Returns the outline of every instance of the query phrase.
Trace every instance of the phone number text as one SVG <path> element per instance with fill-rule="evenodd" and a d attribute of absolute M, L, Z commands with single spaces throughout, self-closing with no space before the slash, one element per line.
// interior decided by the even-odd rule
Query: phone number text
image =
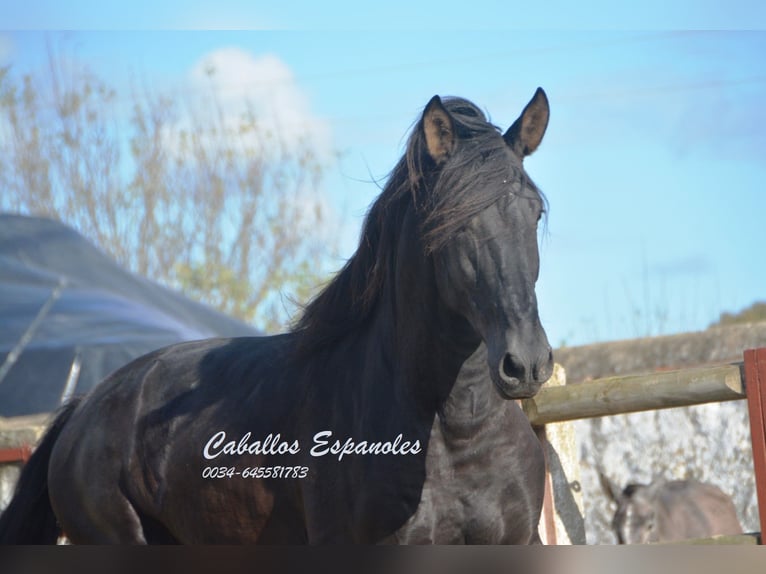
<path fill-rule="evenodd" d="M 308 475 L 309 468 L 305 466 L 263 466 L 239 468 L 235 467 L 217 466 L 208 466 L 203 468 L 202 473 L 202 479 L 209 479 L 252 478 L 262 479 L 275 478 L 297 479 L 304 478 Z"/>

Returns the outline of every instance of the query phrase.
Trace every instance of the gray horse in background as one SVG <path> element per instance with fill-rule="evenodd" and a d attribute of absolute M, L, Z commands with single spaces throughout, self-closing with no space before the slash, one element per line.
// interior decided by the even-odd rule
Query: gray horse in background
<path fill-rule="evenodd" d="M 600 473 L 602 485 L 607 496 L 618 505 L 611 523 L 619 544 L 640 544 L 670 542 L 721 535 L 730 535 L 743 533 L 732 498 L 715 485 L 694 480 L 676 480 L 670 481 L 660 478 L 647 485 L 639 484 L 629 484 L 621 492 L 617 491 L 604 475 Z"/>

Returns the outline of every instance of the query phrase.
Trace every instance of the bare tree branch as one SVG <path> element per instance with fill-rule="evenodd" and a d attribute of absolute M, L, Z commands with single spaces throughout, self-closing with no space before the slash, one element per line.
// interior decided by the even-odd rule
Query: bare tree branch
<path fill-rule="evenodd" d="M 230 314 L 272 331 L 284 327 L 289 321 L 283 295 L 302 301 L 309 294 L 308 285 L 319 282 L 317 261 L 321 254 L 318 243 L 307 230 L 318 229 L 324 217 L 316 194 L 324 169 L 309 141 L 289 144 L 261 127 L 252 105 L 234 119 L 225 112 L 213 89 L 206 114 L 173 98 L 144 89 L 133 93 L 131 116 L 119 122 L 115 91 L 87 70 L 69 65 L 50 54 L 48 80 L 27 75 L 19 79 L 7 67 L 0 71 L 0 209 L 56 218 L 75 227 L 133 271 L 159 281 Z"/>

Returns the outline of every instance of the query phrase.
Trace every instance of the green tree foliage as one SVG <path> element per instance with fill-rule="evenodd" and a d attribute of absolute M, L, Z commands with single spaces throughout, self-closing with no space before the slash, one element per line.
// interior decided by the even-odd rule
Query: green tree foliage
<path fill-rule="evenodd" d="M 310 141 L 287 141 L 261 127 L 252 106 L 232 117 L 223 111 L 213 88 L 203 106 L 185 105 L 177 99 L 144 91 L 122 96 L 91 72 L 65 65 L 51 56 L 49 75 L 17 77 L 10 68 L 0 69 L 0 210 L 50 217 L 73 226 L 130 269 L 268 331 L 281 329 L 289 322 L 291 300 L 306 300 L 311 286 L 321 282 L 318 260 L 322 244 L 314 234 L 325 218 L 316 190 L 325 169 Z M 132 108 L 128 119 L 124 111 L 126 101 Z"/>

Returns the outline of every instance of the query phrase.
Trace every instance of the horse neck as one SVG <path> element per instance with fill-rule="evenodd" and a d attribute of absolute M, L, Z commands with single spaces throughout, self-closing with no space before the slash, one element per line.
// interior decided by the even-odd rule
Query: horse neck
<path fill-rule="evenodd" d="M 428 415 L 433 415 L 450 393 L 464 362 L 473 354 L 480 343 L 479 337 L 463 318 L 448 309 L 438 296 L 433 265 L 422 246 L 414 214 L 411 210 L 404 219 L 397 247 L 395 273 L 389 280 L 375 322 L 389 335 L 381 339 L 385 347 L 380 351 L 389 357 L 395 366 L 391 383 L 398 386 L 398 393 L 412 401 L 415 406 Z"/>
<path fill-rule="evenodd" d="M 507 401 L 499 396 L 490 379 L 487 361 L 487 349 L 478 334 L 466 319 L 450 310 L 438 295 L 433 263 L 421 244 L 414 215 L 410 213 L 405 219 L 399 241 L 396 278 L 387 294 L 388 305 L 379 310 L 383 313 L 395 317 L 392 344 L 402 376 L 396 381 L 412 394 L 428 416 L 438 413 L 443 430 L 449 435 L 459 440 L 491 427 L 493 423 L 508 407 Z"/>
<path fill-rule="evenodd" d="M 439 417 L 446 440 L 450 437 L 461 439 L 473 435 L 492 423 L 493 417 L 508 407 L 506 400 L 500 397 L 493 387 L 487 368 L 487 347 L 482 343 L 476 349 L 472 355 L 464 361 L 454 385 L 449 395 L 439 409 Z"/>
<path fill-rule="evenodd" d="M 398 385 L 400 394 L 408 397 L 423 415 L 430 420 L 438 413 L 447 440 L 450 436 L 459 440 L 473 435 L 492 423 L 493 418 L 507 406 L 494 389 L 488 373 L 486 346 L 466 321 L 446 308 L 437 295 L 433 278 L 433 268 L 426 259 L 412 264 L 415 274 L 408 277 L 400 272 L 392 305 L 384 313 L 392 313 L 394 317 L 391 346 L 383 352 L 391 352 L 392 362 L 398 367 L 389 384 Z"/>

